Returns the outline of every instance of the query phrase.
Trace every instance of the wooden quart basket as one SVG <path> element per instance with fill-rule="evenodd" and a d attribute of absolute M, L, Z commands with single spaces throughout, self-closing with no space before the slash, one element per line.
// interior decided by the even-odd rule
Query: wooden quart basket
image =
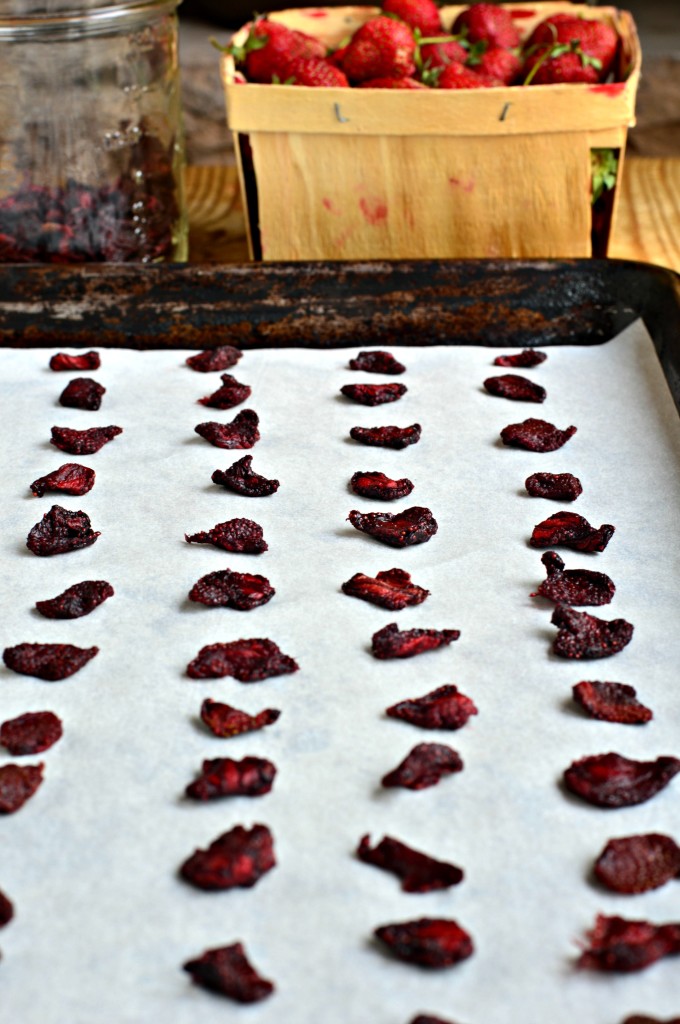
<path fill-rule="evenodd" d="M 634 124 L 635 99 L 642 58 L 632 15 L 614 8 L 551 2 L 508 4 L 524 37 L 549 14 L 563 12 L 610 21 L 620 38 L 615 82 L 601 85 L 577 84 L 503 87 L 461 91 L 419 91 L 341 88 L 330 89 L 242 83 L 229 54 L 221 59 L 229 125 L 234 134 L 241 185 L 247 208 L 248 235 L 251 258 L 267 260 L 317 260 L 490 257 L 531 258 L 584 257 L 592 256 L 591 149 L 618 150 L 620 179 L 628 126 Z M 272 14 L 271 19 L 319 38 L 333 47 L 379 11 L 375 7 L 296 8 Z M 616 188 L 608 207 L 597 255 L 604 255 L 616 204 Z M 442 7 L 442 21 L 448 29 L 463 6 Z M 245 39 L 249 27 L 245 26 L 234 39 Z"/>

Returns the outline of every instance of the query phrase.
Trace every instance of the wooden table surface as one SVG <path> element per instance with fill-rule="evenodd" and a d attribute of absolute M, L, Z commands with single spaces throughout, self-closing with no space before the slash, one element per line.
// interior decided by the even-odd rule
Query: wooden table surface
<path fill-rule="evenodd" d="M 680 157 L 656 158 L 628 157 L 624 166 L 618 215 L 609 255 L 614 258 L 635 260 L 657 264 L 680 272 Z M 186 181 L 190 228 L 190 261 L 200 263 L 248 262 L 243 211 L 236 172 L 233 166 L 188 167 Z"/>

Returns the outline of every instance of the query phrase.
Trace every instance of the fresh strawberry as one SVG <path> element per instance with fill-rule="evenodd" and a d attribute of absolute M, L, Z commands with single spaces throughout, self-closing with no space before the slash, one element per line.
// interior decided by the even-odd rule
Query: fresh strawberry
<path fill-rule="evenodd" d="M 439 10 L 433 0 L 384 0 L 382 7 L 384 12 L 397 16 L 413 29 L 418 29 L 423 36 L 437 36 L 443 31 Z"/>
<path fill-rule="evenodd" d="M 505 9 L 496 5 L 487 3 L 478 3 L 461 12 L 453 23 L 452 32 L 456 33 L 465 32 L 469 41 L 473 43 L 485 40 L 490 44 L 506 48 L 515 48 L 519 43 L 519 33 L 509 12 Z"/>
<path fill-rule="evenodd" d="M 448 42 L 420 44 L 419 51 L 420 66 L 424 69 L 432 70 L 445 67 L 451 63 L 465 63 L 468 57 L 468 52 L 458 41 L 452 40 Z"/>
<path fill-rule="evenodd" d="M 555 14 L 546 19 L 536 27 L 527 41 L 525 51 L 530 58 L 536 54 L 545 53 L 546 46 L 570 46 L 577 43 L 581 51 L 588 59 L 585 63 L 599 72 L 598 80 L 603 80 L 611 69 L 618 49 L 618 37 L 614 29 L 603 21 L 581 18 L 566 14 Z"/>
<path fill-rule="evenodd" d="M 297 58 L 288 62 L 285 68 L 285 82 L 292 85 L 299 86 L 324 87 L 348 87 L 349 83 L 347 78 L 340 68 L 331 65 L 328 61 L 318 58 Z"/>
<path fill-rule="evenodd" d="M 327 49 L 319 40 L 300 32 L 289 29 L 281 24 L 258 18 L 252 25 L 248 37 L 242 46 L 230 46 L 225 49 L 232 53 L 237 63 L 241 65 L 248 82 L 271 83 L 274 77 L 283 80 L 285 76 L 285 67 L 292 59 L 324 58 Z"/>
<path fill-rule="evenodd" d="M 360 82 L 358 88 L 365 88 L 420 90 L 427 89 L 427 86 L 411 77 L 387 78 L 384 77 Z"/>
<path fill-rule="evenodd" d="M 556 44 L 538 51 L 526 60 L 523 69 L 523 84 L 528 85 L 576 83 L 587 83 L 594 84 L 600 81 L 600 71 L 582 51 L 578 42 L 572 44 Z"/>
<path fill-rule="evenodd" d="M 342 62 L 342 68 L 350 81 L 356 82 L 385 77 L 411 77 L 415 71 L 414 55 L 416 47 L 415 39 L 409 26 L 402 22 L 387 16 L 377 16 L 364 24 L 354 34 L 348 46 Z"/>
<path fill-rule="evenodd" d="M 496 87 L 502 85 L 500 81 L 478 73 L 466 66 L 458 63 L 452 63 L 443 70 L 438 81 L 438 87 L 444 89 L 472 89 Z"/>
<path fill-rule="evenodd" d="M 466 63 L 470 67 L 477 72 L 509 85 L 517 79 L 522 68 L 522 61 L 514 51 L 493 45 L 487 45 L 483 42 L 474 45 Z"/>

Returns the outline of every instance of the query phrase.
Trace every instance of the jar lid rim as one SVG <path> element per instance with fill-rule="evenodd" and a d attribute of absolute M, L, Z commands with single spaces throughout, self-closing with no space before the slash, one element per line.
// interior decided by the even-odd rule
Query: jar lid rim
<path fill-rule="evenodd" d="M 71 0 L 66 0 L 63 9 L 47 3 L 48 9 L 31 10 L 20 13 L 8 13 L 3 9 L 6 5 L 0 0 L 0 34 L 11 30 L 49 27 L 56 27 L 83 22 L 89 23 L 110 21 L 136 14 L 141 14 L 148 10 L 173 9 L 178 6 L 181 0 L 112 0 L 110 4 L 97 0 L 91 7 L 85 3 L 78 6 Z"/>

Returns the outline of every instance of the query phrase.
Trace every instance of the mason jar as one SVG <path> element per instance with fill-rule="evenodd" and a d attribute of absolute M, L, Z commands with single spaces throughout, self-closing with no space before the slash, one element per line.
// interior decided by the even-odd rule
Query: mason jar
<path fill-rule="evenodd" d="M 181 120 L 177 42 L 176 0 L 0 0 L 0 262 L 138 262 L 183 261 L 187 255 L 187 226 L 183 184 L 184 153 Z"/>

